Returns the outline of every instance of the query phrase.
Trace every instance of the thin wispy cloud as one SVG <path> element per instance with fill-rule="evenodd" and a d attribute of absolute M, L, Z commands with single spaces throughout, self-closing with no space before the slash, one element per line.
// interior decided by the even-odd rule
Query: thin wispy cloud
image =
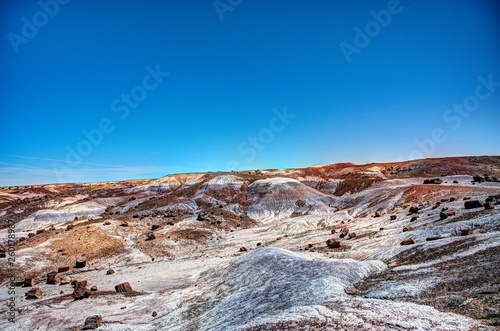
<path fill-rule="evenodd" d="M 43 161 L 58 162 L 75 164 L 82 165 L 91 165 L 102 166 L 117 167 L 121 167 L 120 165 L 108 164 L 98 163 L 82 162 L 78 162 L 67 160 L 55 159 L 51 158 L 37 157 L 18 155 L 2 154 L 4 156 L 16 157 L 17 158 L 35 160 Z"/>

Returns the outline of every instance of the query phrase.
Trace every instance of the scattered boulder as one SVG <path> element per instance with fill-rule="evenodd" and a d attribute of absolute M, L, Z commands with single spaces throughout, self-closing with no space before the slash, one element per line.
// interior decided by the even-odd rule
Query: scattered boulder
<path fill-rule="evenodd" d="M 345 227 L 340 230 L 340 234 L 339 237 L 342 238 L 343 238 L 348 235 L 349 231 L 347 227 Z"/>
<path fill-rule="evenodd" d="M 148 241 L 156 239 L 156 235 L 152 232 L 148 232 L 146 236 L 147 236 L 146 240 Z"/>
<path fill-rule="evenodd" d="M 396 220 L 397 218 L 397 216 L 395 215 L 391 215 L 390 218 L 390 220 Z"/>
<path fill-rule="evenodd" d="M 66 272 L 69 271 L 70 267 L 71 266 L 59 266 L 57 270 L 58 273 Z"/>
<path fill-rule="evenodd" d="M 380 211 L 376 211 L 373 217 L 375 218 L 380 217 L 381 217 L 381 212 Z"/>
<path fill-rule="evenodd" d="M 473 182 L 479 182 L 477 183 L 485 182 L 485 178 L 482 176 L 478 175 L 474 175 L 473 178 Z"/>
<path fill-rule="evenodd" d="M 6 256 L 6 248 L 2 245 L 0 243 L 0 258 L 5 258 Z"/>
<path fill-rule="evenodd" d="M 154 312 L 153 310 L 152 317 L 156 317 L 158 314 L 155 310 Z"/>
<path fill-rule="evenodd" d="M 106 221 L 102 224 L 106 225 L 110 225 L 112 223 L 110 221 Z"/>
<path fill-rule="evenodd" d="M 38 288 L 33 288 L 31 289 L 25 293 L 25 298 L 28 299 L 41 299 L 42 297 L 42 291 Z"/>
<path fill-rule="evenodd" d="M 116 272 L 112 269 L 109 269 L 106 273 L 106 275 L 111 275 L 115 273 Z"/>
<path fill-rule="evenodd" d="M 418 213 L 418 209 L 419 210 L 417 206 L 412 206 L 411 208 L 410 206 L 409 213 L 412 214 Z"/>
<path fill-rule="evenodd" d="M 248 250 L 245 246 L 241 246 L 243 247 L 240 247 L 239 251 L 242 252 L 247 252 Z"/>
<path fill-rule="evenodd" d="M 464 208 L 467 209 L 472 209 L 476 208 L 483 207 L 483 204 L 478 200 L 469 200 L 464 203 Z"/>
<path fill-rule="evenodd" d="M 120 226 L 124 227 L 128 227 L 129 225 L 127 221 L 122 221 L 120 225 Z"/>
<path fill-rule="evenodd" d="M 331 231 L 331 234 L 335 234 L 336 232 L 335 228 L 334 230 L 333 228 Z"/>
<path fill-rule="evenodd" d="M 494 203 L 491 201 L 487 201 L 489 202 L 485 202 L 484 207 L 487 210 L 494 209 Z"/>
<path fill-rule="evenodd" d="M 263 243 L 259 242 L 255 245 L 258 247 L 262 245 L 262 244 Z"/>
<path fill-rule="evenodd" d="M 44 233 L 46 231 L 43 229 L 38 229 L 36 232 L 37 235 Z"/>
<path fill-rule="evenodd" d="M 472 235 L 473 233 L 473 229 L 463 229 L 460 231 L 460 235 L 463 236 Z"/>
<path fill-rule="evenodd" d="M 449 202 L 452 202 L 456 200 L 456 198 L 455 197 L 451 197 L 449 200 Z"/>
<path fill-rule="evenodd" d="M 59 284 L 61 285 L 65 285 L 71 283 L 71 279 L 67 276 L 63 276 L 59 277 Z"/>
<path fill-rule="evenodd" d="M 401 241 L 400 245 L 410 245 L 414 244 L 414 242 L 412 238 L 410 237 L 408 238 L 407 238 L 402 241 Z"/>
<path fill-rule="evenodd" d="M 84 268 L 86 265 L 86 259 L 85 255 L 83 255 L 77 259 L 76 262 L 75 268 Z"/>
<path fill-rule="evenodd" d="M 456 180 L 453 181 L 454 184 L 458 184 L 459 182 Z"/>
<path fill-rule="evenodd" d="M 93 292 L 97 291 L 98 289 L 96 285 L 92 285 L 94 286 L 91 286 L 90 291 Z"/>
<path fill-rule="evenodd" d="M 449 209 L 445 210 L 444 210 L 440 212 L 440 219 L 443 220 L 447 218 L 456 214 L 457 213 L 453 210 Z"/>
<path fill-rule="evenodd" d="M 86 287 L 88 282 L 87 281 L 87 280 L 78 281 L 76 280 L 72 280 L 71 283 L 72 287 Z"/>
<path fill-rule="evenodd" d="M 432 179 L 428 179 L 424 180 L 424 183 L 422 184 L 441 184 L 443 181 L 439 178 L 436 178 Z"/>
<path fill-rule="evenodd" d="M 26 287 L 30 287 L 36 284 L 37 282 L 37 278 L 33 276 L 30 276 L 25 278 L 23 286 Z"/>
<path fill-rule="evenodd" d="M 441 236 L 434 236 L 426 238 L 426 241 L 431 241 L 438 240 L 444 238 Z"/>
<path fill-rule="evenodd" d="M 340 248 L 341 246 L 340 242 L 335 239 L 328 239 L 326 242 L 327 247 L 330 248 Z"/>
<path fill-rule="evenodd" d="M 413 216 L 410 220 L 410 222 L 413 222 L 417 220 L 418 218 L 418 216 Z"/>
<path fill-rule="evenodd" d="M 68 226 L 67 224 L 66 230 L 68 231 L 74 228 L 74 225 L 73 224 L 69 224 Z"/>
<path fill-rule="evenodd" d="M 130 284 L 127 282 L 125 282 L 115 286 L 115 291 L 118 293 L 124 293 L 131 292 L 133 291 Z"/>
<path fill-rule="evenodd" d="M 356 237 L 356 233 L 354 232 L 352 232 L 348 234 L 348 239 L 352 239 Z"/>
<path fill-rule="evenodd" d="M 154 231 L 160 228 L 160 225 L 156 224 L 153 224 L 151 228 L 151 231 Z"/>
<path fill-rule="evenodd" d="M 89 298 L 91 294 L 88 288 L 80 286 L 76 286 L 74 289 L 73 293 L 72 295 L 75 300 L 80 300 L 82 299 Z"/>
<path fill-rule="evenodd" d="M 57 283 L 56 276 L 57 276 L 57 272 L 53 271 L 48 273 L 47 274 L 47 282 L 45 283 L 49 284 L 53 284 L 53 285 Z"/>
<path fill-rule="evenodd" d="M 413 229 L 413 227 L 408 225 L 409 226 L 405 226 L 403 229 L 403 233 L 404 232 L 412 231 Z"/>
<path fill-rule="evenodd" d="M 90 330 L 99 328 L 102 324 L 102 318 L 100 315 L 97 315 L 93 316 L 87 317 L 84 323 L 84 328 L 83 326 L 82 330 Z"/>

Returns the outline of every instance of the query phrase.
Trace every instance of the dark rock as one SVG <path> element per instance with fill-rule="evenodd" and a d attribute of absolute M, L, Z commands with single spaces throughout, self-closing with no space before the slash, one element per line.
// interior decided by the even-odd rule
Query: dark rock
<path fill-rule="evenodd" d="M 417 220 L 418 218 L 418 216 L 413 216 L 410 221 L 411 222 L 413 222 Z"/>
<path fill-rule="evenodd" d="M 484 205 L 478 200 L 469 200 L 464 203 L 464 208 L 466 209 L 470 209 L 482 207 Z"/>
<path fill-rule="evenodd" d="M 6 248 L 2 245 L 0 243 L 0 258 L 5 258 L 6 256 Z"/>
<path fill-rule="evenodd" d="M 340 232 L 339 237 L 342 238 L 343 238 L 348 235 L 349 231 L 347 227 L 345 227 L 341 229 Z"/>
<path fill-rule="evenodd" d="M 47 284 L 56 284 L 57 282 L 56 280 L 57 272 L 53 271 L 48 273 L 47 274 Z"/>
<path fill-rule="evenodd" d="M 151 228 L 152 231 L 154 231 L 160 228 L 160 225 L 157 224 L 153 224 Z"/>
<path fill-rule="evenodd" d="M 403 232 L 412 231 L 413 229 L 413 227 L 411 226 L 406 226 L 403 228 Z"/>
<path fill-rule="evenodd" d="M 381 212 L 380 211 L 376 211 L 373 217 L 375 218 L 380 217 L 381 217 Z"/>
<path fill-rule="evenodd" d="M 352 239 L 356 237 L 356 233 L 354 232 L 352 232 L 348 234 L 348 239 Z"/>
<path fill-rule="evenodd" d="M 98 289 L 96 285 L 92 285 L 94 286 L 91 286 L 90 291 L 93 291 L 91 292 L 96 291 L 98 290 Z"/>
<path fill-rule="evenodd" d="M 41 299 L 42 297 L 42 291 L 38 288 L 33 288 L 31 289 L 25 293 L 25 298 L 28 299 Z"/>
<path fill-rule="evenodd" d="M 434 179 L 428 179 L 424 180 L 424 184 L 441 184 L 443 182 L 440 178 L 436 178 Z"/>
<path fill-rule="evenodd" d="M 153 310 L 152 317 L 156 317 L 158 314 L 155 310 L 154 312 Z"/>
<path fill-rule="evenodd" d="M 249 250 L 245 247 L 243 246 L 241 247 L 240 247 L 239 251 L 241 252 L 245 252 Z"/>
<path fill-rule="evenodd" d="M 454 184 L 458 184 L 459 182 L 456 180 L 453 181 Z"/>
<path fill-rule="evenodd" d="M 487 201 L 484 205 L 484 208 L 487 210 L 494 209 L 494 203 L 490 201 L 488 203 Z"/>
<path fill-rule="evenodd" d="M 474 175 L 473 178 L 473 182 L 485 182 L 485 178 L 482 176 L 478 175 Z"/>
<path fill-rule="evenodd" d="M 335 239 L 328 239 L 326 242 L 327 247 L 330 248 L 337 248 L 341 247 L 341 246 L 340 242 Z"/>
<path fill-rule="evenodd" d="M 33 276 L 30 276 L 25 278 L 23 286 L 26 287 L 30 287 L 36 284 L 37 282 L 37 278 Z"/>
<path fill-rule="evenodd" d="M 418 213 L 418 209 L 419 210 L 417 206 L 412 206 L 411 208 L 410 206 L 409 213 L 412 214 Z"/>
<path fill-rule="evenodd" d="M 335 234 L 336 232 L 335 228 L 334 230 L 333 228 L 331 231 L 331 234 Z"/>
<path fill-rule="evenodd" d="M 260 242 L 255 245 L 258 247 L 262 245 L 262 242 L 261 244 Z"/>
<path fill-rule="evenodd" d="M 443 210 L 440 214 L 440 219 L 443 220 L 447 218 L 456 214 L 457 213 L 453 210 L 449 209 L 445 210 Z"/>
<path fill-rule="evenodd" d="M 70 267 L 71 266 L 59 266 L 57 270 L 58 273 L 60 273 L 64 272 L 69 271 Z"/>
<path fill-rule="evenodd" d="M 76 262 L 75 268 L 84 268 L 86 265 L 86 259 L 85 255 L 83 255 L 77 259 Z"/>
<path fill-rule="evenodd" d="M 111 275 L 115 273 L 116 272 L 112 269 L 109 269 L 106 273 L 106 275 Z"/>
<path fill-rule="evenodd" d="M 456 200 L 456 198 L 452 197 L 448 200 L 451 202 L 452 202 Z"/>
<path fill-rule="evenodd" d="M 410 245 L 414 244 L 414 242 L 412 238 L 410 237 L 408 238 L 403 240 L 400 244 L 401 245 Z"/>
<path fill-rule="evenodd" d="M 148 232 L 146 236 L 147 236 L 146 240 L 148 240 L 148 241 L 156 239 L 156 235 L 152 232 Z"/>
<path fill-rule="evenodd" d="M 59 284 L 61 285 L 65 285 L 71 283 L 71 279 L 67 276 L 61 276 L 59 279 Z"/>
<path fill-rule="evenodd" d="M 397 216 L 395 215 L 391 215 L 390 218 L 390 220 L 396 220 L 397 218 Z"/>
<path fill-rule="evenodd" d="M 84 323 L 84 328 L 83 326 L 82 330 L 90 330 L 99 328 L 102 324 L 102 318 L 100 315 L 97 315 L 93 316 L 87 317 Z"/>
<path fill-rule="evenodd" d="M 129 225 L 127 221 L 122 221 L 120 225 L 120 226 L 124 227 L 128 227 Z"/>
<path fill-rule="evenodd" d="M 74 228 L 74 225 L 70 224 L 71 225 L 67 225 L 66 230 L 68 231 Z"/>
<path fill-rule="evenodd" d="M 115 291 L 118 293 L 124 293 L 131 292 L 133 291 L 130 284 L 127 282 L 125 282 L 115 286 Z"/>
<path fill-rule="evenodd" d="M 75 300 L 80 300 L 82 299 L 89 298 L 91 294 L 88 288 L 80 286 L 76 286 L 74 289 L 73 293 L 72 295 Z"/>
<path fill-rule="evenodd" d="M 426 238 L 426 241 L 431 241 L 438 240 L 444 238 L 441 236 L 434 236 Z"/>
<path fill-rule="evenodd" d="M 460 231 L 460 235 L 463 236 L 472 235 L 473 233 L 473 229 L 463 229 Z"/>
<path fill-rule="evenodd" d="M 40 229 L 36 231 L 37 236 L 38 235 L 43 233 L 46 231 L 44 229 Z"/>
<path fill-rule="evenodd" d="M 110 221 L 106 221 L 102 224 L 106 225 L 110 225 L 112 223 Z"/>

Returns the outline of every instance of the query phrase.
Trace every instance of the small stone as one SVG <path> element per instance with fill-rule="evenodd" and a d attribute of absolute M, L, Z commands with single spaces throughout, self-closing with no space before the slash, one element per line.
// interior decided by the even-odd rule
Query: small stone
<path fill-rule="evenodd" d="M 156 235 L 152 232 L 148 232 L 146 236 L 147 236 L 146 240 L 148 241 L 156 239 Z"/>
<path fill-rule="evenodd" d="M 57 272 L 53 271 L 48 273 L 47 274 L 47 284 L 56 284 L 57 281 L 56 280 Z"/>
<path fill-rule="evenodd" d="M 469 200 L 464 203 L 464 208 L 467 209 L 472 209 L 476 208 L 483 207 L 483 204 L 478 200 Z"/>
<path fill-rule="evenodd" d="M 86 259 L 85 255 L 83 255 L 77 259 L 76 262 L 75 268 L 84 268 L 86 265 Z"/>
<path fill-rule="evenodd" d="M 152 317 L 156 317 L 158 314 L 155 310 L 154 312 L 153 310 Z"/>
<path fill-rule="evenodd" d="M 118 293 L 122 293 L 131 292 L 133 291 L 129 283 L 127 282 L 125 282 L 115 286 L 115 291 Z"/>
<path fill-rule="evenodd" d="M 327 247 L 332 249 L 336 248 L 340 248 L 341 246 L 340 242 L 338 240 L 334 239 L 328 239 L 326 242 Z"/>
<path fill-rule="evenodd" d="M 432 236 L 434 237 L 430 237 L 426 238 L 426 241 L 431 241 L 438 240 L 444 238 L 441 236 Z"/>
<path fill-rule="evenodd" d="M 403 240 L 400 244 L 401 245 L 409 245 L 414 244 L 414 242 L 412 238 L 410 237 L 408 238 Z"/>
<path fill-rule="evenodd" d="M 89 298 L 91 294 L 88 288 L 79 286 L 76 286 L 74 290 L 72 295 L 75 300 L 80 300 L 85 298 Z"/>
<path fill-rule="evenodd" d="M 38 288 L 33 288 L 26 292 L 25 294 L 25 298 L 28 299 L 41 299 L 42 297 L 42 293 L 40 289 Z"/>
<path fill-rule="evenodd" d="M 111 275 L 115 273 L 116 272 L 112 269 L 109 269 L 106 273 L 106 275 Z"/>
<path fill-rule="evenodd" d="M 243 246 L 241 247 L 240 247 L 239 251 L 241 252 L 245 252 L 249 250 L 245 247 Z"/>
<path fill-rule="evenodd" d="M 390 220 L 396 220 L 397 218 L 397 216 L 395 215 L 391 215 L 390 218 Z"/>
<path fill-rule="evenodd" d="M 411 208 L 410 206 L 409 213 L 412 214 L 418 213 L 418 209 L 419 210 L 417 206 L 412 206 Z"/>
<path fill-rule="evenodd" d="M 59 266 L 57 272 L 60 273 L 64 272 L 69 271 L 70 267 L 71 266 Z"/>
<path fill-rule="evenodd" d="M 102 324 L 102 318 L 100 315 L 97 315 L 93 316 L 87 317 L 84 323 L 84 328 L 83 326 L 82 330 L 90 330 L 99 328 Z"/>
<path fill-rule="evenodd" d="M 89 290 L 94 292 L 98 290 L 97 286 L 95 285 L 94 285 L 90 288 L 91 289 Z"/>
<path fill-rule="evenodd" d="M 413 227 L 411 226 L 406 226 L 403 228 L 403 232 L 412 231 L 413 229 Z"/>

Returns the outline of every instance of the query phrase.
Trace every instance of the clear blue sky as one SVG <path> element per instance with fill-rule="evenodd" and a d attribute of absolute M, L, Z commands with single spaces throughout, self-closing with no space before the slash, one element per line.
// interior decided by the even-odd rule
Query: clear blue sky
<path fill-rule="evenodd" d="M 158 1 L 6 0 L 0 2 L 2 40 L 0 49 L 1 87 L 0 185 L 93 181 L 159 177 L 169 173 L 239 169 L 289 168 L 339 162 L 363 163 L 439 156 L 500 154 L 500 6 L 497 1 L 339 1 L 272 1 L 238 0 Z M 467 109 L 453 108 L 467 103 Z"/>

